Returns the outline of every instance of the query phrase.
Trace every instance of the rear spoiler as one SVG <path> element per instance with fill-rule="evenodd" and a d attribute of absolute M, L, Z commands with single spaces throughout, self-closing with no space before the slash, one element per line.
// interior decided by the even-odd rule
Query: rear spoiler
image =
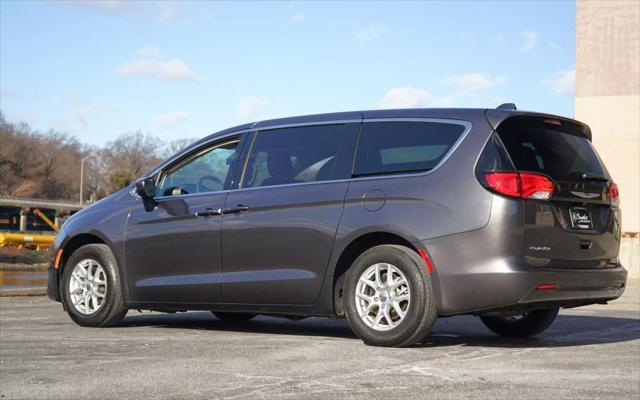
<path fill-rule="evenodd" d="M 515 104 L 511 103 L 506 103 L 501 105 L 496 109 L 487 109 L 485 112 L 485 116 L 488 122 L 495 131 L 500 124 L 510 117 L 522 117 L 539 118 L 547 121 L 551 124 L 561 124 L 568 133 L 585 137 L 590 141 L 592 140 L 592 135 L 589 126 L 576 120 L 555 115 L 517 110 Z"/>

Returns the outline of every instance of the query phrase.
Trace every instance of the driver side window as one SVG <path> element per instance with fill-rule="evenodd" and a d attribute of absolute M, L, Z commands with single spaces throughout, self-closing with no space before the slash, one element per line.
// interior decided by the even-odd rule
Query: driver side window
<path fill-rule="evenodd" d="M 194 156 L 173 167 L 163 174 L 158 186 L 158 193 L 162 196 L 173 196 L 189 194 L 213 192 L 223 190 L 233 163 L 237 159 L 238 140 L 226 142 L 201 151 Z"/>

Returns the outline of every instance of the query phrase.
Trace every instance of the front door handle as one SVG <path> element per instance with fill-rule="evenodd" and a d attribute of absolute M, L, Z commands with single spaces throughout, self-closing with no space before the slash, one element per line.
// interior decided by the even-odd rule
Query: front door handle
<path fill-rule="evenodd" d="M 195 213 L 196 216 L 201 217 L 213 216 L 222 215 L 222 210 L 220 209 L 215 209 L 207 208 L 207 209 Z"/>
<path fill-rule="evenodd" d="M 231 214 L 244 212 L 249 210 L 249 207 L 244 205 L 237 205 L 237 206 L 221 210 L 223 215 L 227 214 Z"/>

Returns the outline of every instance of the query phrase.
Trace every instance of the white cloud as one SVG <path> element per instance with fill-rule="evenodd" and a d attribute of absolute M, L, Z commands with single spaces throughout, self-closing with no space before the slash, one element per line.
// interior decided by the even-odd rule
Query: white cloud
<path fill-rule="evenodd" d="M 474 94 L 478 92 L 492 89 L 507 81 L 502 77 L 497 77 L 481 73 L 468 73 L 470 74 L 455 75 L 451 75 L 444 79 L 442 82 L 455 88 L 459 95 L 465 95 Z"/>
<path fill-rule="evenodd" d="M 304 14 L 298 12 L 298 13 L 293 14 L 290 18 L 290 22 L 294 24 L 298 24 L 303 22 L 305 18 Z"/>
<path fill-rule="evenodd" d="M 406 86 L 389 90 L 380 102 L 379 107 L 391 109 L 396 108 L 413 108 L 436 107 L 442 107 L 452 105 L 453 99 L 449 97 L 434 97 L 428 92 L 422 89 L 410 86 Z"/>
<path fill-rule="evenodd" d="M 549 77 L 542 79 L 542 83 L 550 89 L 554 95 L 573 95 L 575 92 L 575 70 L 563 70 L 556 72 Z"/>
<path fill-rule="evenodd" d="M 178 58 L 166 59 L 159 48 L 150 47 L 146 47 L 138 51 L 141 58 L 137 61 L 119 66 L 115 71 L 118 76 L 138 76 L 147 77 L 160 80 L 196 80 L 197 77 L 191 70 L 185 62 Z"/>
<path fill-rule="evenodd" d="M 535 31 L 525 31 L 521 32 L 521 37 L 523 42 L 521 46 L 521 50 L 524 52 L 528 52 L 534 48 L 537 44 L 538 40 L 538 35 Z"/>
<path fill-rule="evenodd" d="M 188 118 L 188 114 L 184 111 L 174 111 L 162 114 L 161 114 L 154 117 L 153 120 L 154 125 L 161 127 L 170 127 L 182 122 L 186 121 Z"/>
<path fill-rule="evenodd" d="M 124 0 L 76 0 L 74 1 L 70 1 L 67 3 L 80 7 L 95 9 L 95 10 L 100 11 L 111 13 L 116 13 L 121 11 L 131 5 L 131 3 Z"/>
<path fill-rule="evenodd" d="M 413 87 L 407 86 L 405 87 L 395 88 L 388 91 L 385 95 L 380 104 L 380 107 L 385 108 L 412 108 L 425 107 L 431 98 L 431 96 L 427 91 Z"/>
<path fill-rule="evenodd" d="M 371 24 L 365 28 L 354 33 L 354 37 L 359 40 L 365 41 L 369 41 L 377 39 L 385 35 L 389 32 L 389 28 L 385 25 L 379 25 Z"/>
<path fill-rule="evenodd" d="M 57 2 L 78 8 L 113 16 L 128 17 L 151 21 L 162 24 L 166 24 L 175 22 L 179 19 L 181 10 L 184 4 L 179 1 L 174 0 L 152 1 L 120 0 L 64 0 Z"/>
<path fill-rule="evenodd" d="M 173 22 L 177 19 L 178 14 L 178 10 L 179 4 L 175 1 L 163 1 L 156 3 L 157 7 L 155 11 L 154 20 L 159 23 L 163 24 L 167 24 Z"/>
<path fill-rule="evenodd" d="M 236 110 L 235 115 L 236 119 L 240 121 L 247 122 L 254 120 L 264 119 L 266 114 L 265 113 L 265 109 L 268 103 L 265 99 L 259 97 L 253 96 L 244 96 L 239 99 Z"/>
<path fill-rule="evenodd" d="M 424 89 L 411 86 L 397 87 L 388 91 L 378 105 L 382 108 L 410 108 L 466 106 L 475 107 L 484 107 L 489 103 L 493 104 L 498 96 L 490 91 L 505 83 L 508 79 L 498 76 L 494 76 L 483 73 L 467 73 L 469 74 L 452 75 L 435 81 L 432 89 L 438 89 L 437 95 Z"/>

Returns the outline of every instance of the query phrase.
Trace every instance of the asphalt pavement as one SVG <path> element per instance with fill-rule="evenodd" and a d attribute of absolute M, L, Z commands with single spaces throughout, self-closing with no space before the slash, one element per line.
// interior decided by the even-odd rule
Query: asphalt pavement
<path fill-rule="evenodd" d="M 246 323 L 224 323 L 206 312 L 167 314 L 130 312 L 121 327 L 105 329 L 83 328 L 73 324 L 59 305 L 43 297 L 0 297 L 0 399 L 118 399 L 213 398 L 236 399 L 404 399 L 421 398 L 444 399 L 478 398 L 507 399 L 640 398 L 640 305 L 638 279 L 634 277 L 624 296 L 610 305 L 564 310 L 550 329 L 538 337 L 522 340 L 505 339 L 492 335 L 476 317 L 465 316 L 440 319 L 426 342 L 416 347 L 399 349 L 369 347 L 353 336 L 344 320 L 311 318 L 296 322 L 272 317 L 261 317 Z"/>

